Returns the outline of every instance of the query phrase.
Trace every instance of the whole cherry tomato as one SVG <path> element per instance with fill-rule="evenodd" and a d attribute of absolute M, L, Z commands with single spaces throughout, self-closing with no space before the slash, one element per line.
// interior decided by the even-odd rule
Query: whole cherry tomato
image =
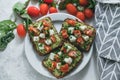
<path fill-rule="evenodd" d="M 58 12 L 56 8 L 54 7 L 50 7 L 49 9 L 49 13 L 57 13 Z"/>
<path fill-rule="evenodd" d="M 69 3 L 66 5 L 66 9 L 69 14 L 76 15 L 77 11 L 77 9 L 73 4 Z"/>
<path fill-rule="evenodd" d="M 46 3 L 42 3 L 41 5 L 40 3 L 40 11 L 42 15 L 46 15 L 48 12 L 49 7 L 48 6 Z"/>
<path fill-rule="evenodd" d="M 18 24 L 17 28 L 17 32 L 20 38 L 21 37 L 22 38 L 26 36 L 26 31 L 23 24 Z"/>
<path fill-rule="evenodd" d="M 54 0 L 42 0 L 46 3 L 51 4 L 53 1 Z"/>
<path fill-rule="evenodd" d="M 83 12 L 77 12 L 76 17 L 83 21 L 85 21 L 85 16 Z"/>
<path fill-rule="evenodd" d="M 40 12 L 38 8 L 33 6 L 29 6 L 31 7 L 28 7 L 27 12 L 31 17 L 38 17 L 40 14 Z"/>
<path fill-rule="evenodd" d="M 85 6 L 89 5 L 88 4 L 88 0 L 79 0 L 80 5 Z"/>
<path fill-rule="evenodd" d="M 88 18 L 89 19 L 93 17 L 94 13 L 93 13 L 92 9 L 86 8 L 84 12 L 84 13 L 87 19 Z"/>

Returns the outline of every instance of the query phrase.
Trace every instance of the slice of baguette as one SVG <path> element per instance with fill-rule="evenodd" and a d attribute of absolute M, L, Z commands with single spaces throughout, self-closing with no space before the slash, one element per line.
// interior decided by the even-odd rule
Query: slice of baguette
<path fill-rule="evenodd" d="M 57 78 L 62 78 L 67 75 L 76 68 L 77 68 L 77 66 L 81 63 L 83 58 L 83 54 L 75 47 L 73 46 L 75 45 L 73 45 L 68 42 L 64 42 L 62 46 L 57 49 L 53 50 L 50 54 L 50 55 L 45 58 L 42 63 L 45 68 L 53 75 Z M 66 61 L 65 63 L 65 58 L 69 58 L 73 60 L 72 61 L 70 64 L 69 62 L 69 69 L 67 72 L 63 72 L 61 69 L 62 66 L 66 64 L 68 64 Z M 70 51 L 76 51 L 76 55 L 75 53 L 76 56 L 73 57 L 69 56 Z M 71 47 L 68 52 L 65 52 L 64 54 L 63 48 L 67 47 L 65 46 L 70 46 Z M 53 65 L 54 61 L 57 65 L 58 63 L 62 64 L 58 67 L 61 67 L 59 68 L 53 66 L 54 64 Z M 49 57 L 53 54 L 55 54 L 54 57 L 54 59 L 52 59 Z M 61 55 L 57 54 L 59 53 L 60 50 L 62 53 Z M 58 55 L 58 58 L 59 60 L 56 59 L 55 56 Z"/>
<path fill-rule="evenodd" d="M 75 20 L 68 18 L 66 19 L 65 19 L 62 25 L 62 27 L 59 34 L 61 35 L 63 40 L 65 41 L 69 41 L 70 43 L 74 45 L 80 50 L 88 52 L 90 49 L 95 37 L 96 33 L 96 32 L 95 28 L 85 23 L 81 22 L 77 20 Z M 69 36 L 66 38 L 65 39 L 62 35 L 62 30 L 67 30 L 67 34 Z M 70 38 L 71 35 L 75 37 L 77 39 L 75 41 L 71 42 L 69 38 Z M 74 31 L 76 30 L 80 31 L 81 35 L 77 36 L 76 37 Z M 74 28 L 74 29 L 73 33 L 70 33 L 69 30 L 70 27 Z M 75 24 L 74 25 L 70 23 L 68 23 L 68 20 L 73 20 L 74 22 Z M 82 40 L 81 43 L 78 43 L 77 40 L 79 37 L 83 39 Z M 90 35 L 87 33 L 87 29 L 88 31 L 91 30 L 92 31 L 92 35 Z"/>
<path fill-rule="evenodd" d="M 46 18 L 40 20 L 33 23 L 29 25 L 28 33 L 29 33 L 30 40 L 32 44 L 34 49 L 36 49 L 34 50 L 38 52 L 37 53 L 41 56 L 45 55 L 49 53 L 53 50 L 58 47 L 62 44 L 62 39 L 58 33 L 51 20 L 50 17 L 46 17 Z M 49 25 L 48 24 L 49 28 L 47 31 L 45 28 L 46 27 L 43 23 L 43 21 L 46 21 Z M 54 42 L 52 42 L 51 38 L 49 38 L 53 35 L 55 37 L 56 41 Z M 47 43 L 46 45 L 47 41 L 46 40 L 49 39 L 52 43 L 53 44 L 48 45 Z M 45 46 L 47 46 L 51 47 L 49 51 L 46 51 L 45 48 Z M 50 30 L 51 28 L 54 32 L 54 34 L 50 35 L 49 29 Z M 45 36 L 42 36 L 46 38 L 42 38 L 41 39 L 40 34 L 43 34 L 43 32 Z M 38 41 L 34 41 L 34 38 L 36 37 L 36 35 L 39 40 Z M 32 30 L 34 28 L 36 30 L 38 31 L 36 32 L 33 30 L 32 32 L 31 28 L 32 26 Z M 43 46 L 40 48 L 44 48 L 45 49 L 39 49 L 39 46 Z M 43 27 L 40 31 L 39 26 Z M 41 42 L 43 41 L 44 39 L 44 42 Z M 46 43 L 45 42 L 46 41 Z"/>

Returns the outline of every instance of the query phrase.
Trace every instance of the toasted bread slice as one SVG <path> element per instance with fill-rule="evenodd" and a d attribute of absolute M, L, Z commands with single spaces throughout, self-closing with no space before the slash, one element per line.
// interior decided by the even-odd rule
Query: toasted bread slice
<path fill-rule="evenodd" d="M 33 23 L 29 25 L 28 34 L 29 32 L 30 39 L 32 43 L 34 48 L 37 52 L 38 53 L 40 54 L 38 55 L 43 55 L 47 54 L 53 50 L 61 45 L 62 40 L 60 39 L 63 39 L 59 37 L 61 36 L 59 36 L 57 31 L 52 23 L 51 19 L 49 18 L 51 17 L 47 17 L 43 19 Z"/>
<path fill-rule="evenodd" d="M 79 50 L 88 51 L 89 51 L 90 48 L 94 40 L 95 34 L 96 36 L 96 31 L 94 27 L 88 25 L 82 22 L 80 22 L 77 20 L 75 20 L 67 18 L 67 20 L 66 18 L 64 22 L 63 22 L 61 30 L 59 34 L 61 35 L 64 41 L 68 41 L 72 44 L 76 46 Z"/>
<path fill-rule="evenodd" d="M 73 45 L 68 42 L 64 42 L 61 47 L 58 48 L 52 51 L 49 56 L 46 57 L 43 61 L 43 63 L 42 61 L 44 67 L 48 69 L 47 70 L 51 73 L 57 78 L 63 78 L 65 76 L 77 67 L 78 64 L 82 61 L 83 55 L 76 47 L 73 46 L 75 45 Z"/>

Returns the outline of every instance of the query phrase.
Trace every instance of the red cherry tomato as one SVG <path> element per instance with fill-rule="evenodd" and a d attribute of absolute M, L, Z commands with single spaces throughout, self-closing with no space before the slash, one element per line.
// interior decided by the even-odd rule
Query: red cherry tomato
<path fill-rule="evenodd" d="M 89 5 L 88 4 L 88 0 L 79 0 L 80 5 L 85 6 Z"/>
<path fill-rule="evenodd" d="M 69 14 L 76 15 L 77 11 L 77 9 L 73 4 L 69 3 L 66 5 L 66 9 Z"/>
<path fill-rule="evenodd" d="M 87 19 L 88 18 L 89 19 L 93 17 L 94 13 L 93 13 L 92 9 L 86 8 L 84 12 L 84 13 Z"/>
<path fill-rule="evenodd" d="M 46 15 L 48 12 L 49 7 L 48 6 L 46 3 L 42 3 L 41 5 L 40 3 L 40 11 L 42 15 Z"/>
<path fill-rule="evenodd" d="M 38 17 L 40 13 L 39 9 L 33 6 L 29 6 L 31 7 L 28 7 L 27 12 L 31 17 Z"/>
<path fill-rule="evenodd" d="M 67 64 L 63 65 L 62 65 L 60 69 L 62 72 L 68 72 L 69 68 L 69 65 Z"/>
<path fill-rule="evenodd" d="M 49 13 L 57 13 L 58 12 L 56 8 L 54 7 L 50 7 L 49 9 Z"/>
<path fill-rule="evenodd" d="M 76 17 L 83 21 L 85 21 L 85 16 L 83 12 L 77 12 L 77 13 Z"/>
<path fill-rule="evenodd" d="M 53 1 L 54 0 L 44 0 L 45 3 L 51 4 Z"/>
<path fill-rule="evenodd" d="M 23 24 L 18 24 L 17 28 L 17 32 L 20 37 L 22 38 L 26 36 L 26 31 Z"/>

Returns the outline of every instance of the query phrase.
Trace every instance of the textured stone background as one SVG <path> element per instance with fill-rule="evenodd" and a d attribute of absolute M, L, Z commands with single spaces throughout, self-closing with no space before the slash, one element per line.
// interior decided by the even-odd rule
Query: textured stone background
<path fill-rule="evenodd" d="M 0 52 L 0 80 L 53 80 L 48 78 L 44 76 L 43 76 L 34 70 L 28 62 L 25 55 L 24 46 L 24 40 L 21 39 L 17 36 L 16 31 L 16 30 L 14 31 L 15 35 L 15 39 L 11 42 L 9 44 L 6 49 L 2 52 Z M 97 72 L 95 63 L 96 59 L 95 61 L 95 55 L 93 55 L 89 63 L 82 71 L 75 75 L 67 79 L 64 80 L 90 80 L 88 79 L 93 80 L 97 80 L 97 74 L 96 74 Z M 5 19 L 9 19 L 11 14 L 12 14 L 12 6 L 18 1 L 25 1 L 23 0 L 0 0 L 0 21 L 4 20 Z M 36 3 L 32 2 L 33 5 L 37 5 Z"/>

